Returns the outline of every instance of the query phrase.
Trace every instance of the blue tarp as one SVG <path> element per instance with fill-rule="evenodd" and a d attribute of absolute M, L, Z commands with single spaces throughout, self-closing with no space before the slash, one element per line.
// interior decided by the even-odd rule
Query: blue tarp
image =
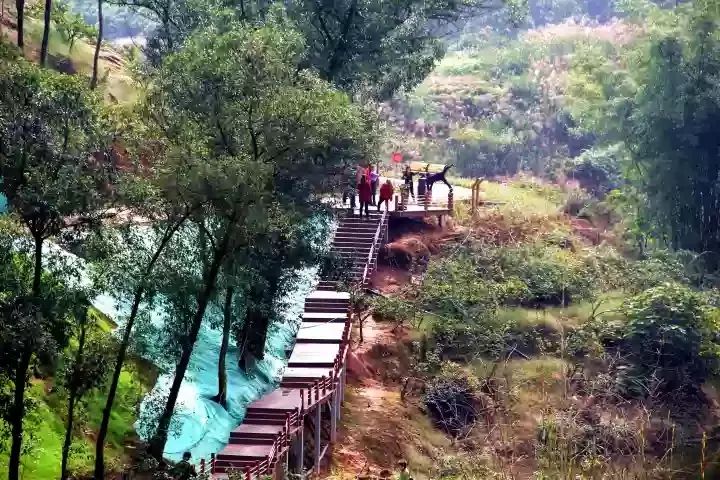
<path fill-rule="evenodd" d="M 293 344 L 300 323 L 304 300 L 315 281 L 315 272 L 309 271 L 303 273 L 303 283 L 287 301 L 288 308 L 284 315 L 284 321 L 273 324 L 268 333 L 265 357 L 248 375 L 242 372 L 237 365 L 238 351 L 232 343 L 227 356 L 228 394 L 228 411 L 209 399 L 218 391 L 218 360 L 221 332 L 208 327 L 209 322 L 205 321 L 192 355 L 190 364 L 181 388 L 165 452 L 166 459 L 180 460 L 183 452 L 190 451 L 195 462 L 218 452 L 227 444 L 230 432 L 243 420 L 247 405 L 275 387 L 287 362 L 284 351 Z M 142 438 L 153 428 L 143 428 L 156 419 L 158 404 L 163 404 L 162 399 L 166 396 L 175 373 L 171 372 L 160 376 L 152 392 L 144 399 L 136 429 Z"/>

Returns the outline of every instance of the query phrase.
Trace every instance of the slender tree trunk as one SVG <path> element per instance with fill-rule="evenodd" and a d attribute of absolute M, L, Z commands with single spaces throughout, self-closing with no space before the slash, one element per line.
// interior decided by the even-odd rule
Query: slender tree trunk
<path fill-rule="evenodd" d="M 46 63 L 48 51 L 49 36 L 51 19 L 52 7 L 52 0 L 45 0 L 44 21 L 44 25 L 40 57 L 40 65 L 44 67 Z"/>
<path fill-rule="evenodd" d="M 34 261 L 33 282 L 32 291 L 33 297 L 37 298 L 39 296 L 40 292 L 42 269 L 42 258 L 43 238 L 38 235 L 34 237 Z"/>
<path fill-rule="evenodd" d="M 8 480 L 20 480 L 19 472 L 21 456 L 23 433 L 23 422 L 25 411 L 24 397 L 27 380 L 27 373 L 32 356 L 32 349 L 27 347 L 17 365 L 14 381 L 14 393 L 11 440 L 12 438 L 11 448 L 8 466 Z"/>
<path fill-rule="evenodd" d="M 174 235 L 188 217 L 184 216 L 173 225 L 170 229 L 166 231 L 143 274 L 141 281 L 135 291 L 131 311 L 125 326 L 122 339 L 118 352 L 102 418 L 96 441 L 96 450 L 94 476 L 95 480 L 103 480 L 105 476 L 104 453 L 105 440 L 108 432 L 110 418 L 121 374 L 135 321 L 146 290 L 146 282 L 161 255 Z"/>
<path fill-rule="evenodd" d="M 222 340 L 219 356 L 218 369 L 218 381 L 219 385 L 217 395 L 212 399 L 225 408 L 227 408 L 227 385 L 226 358 L 229 345 L 229 340 L 231 323 L 232 309 L 233 287 L 227 287 L 224 309 Z"/>
<path fill-rule="evenodd" d="M 68 476 L 67 466 L 70 448 L 72 441 L 72 435 L 74 419 L 74 413 L 76 398 L 74 392 L 71 392 L 68 400 L 68 415 L 66 427 L 66 432 L 62 451 L 61 470 L 60 480 L 67 480 Z"/>
<path fill-rule="evenodd" d="M 11 441 L 11 449 L 8 466 L 8 480 L 19 480 L 19 471 L 22 447 L 23 433 L 23 423 L 25 412 L 24 397 L 27 381 L 27 374 L 32 357 L 33 350 L 32 339 L 27 337 L 25 348 L 17 365 L 14 381 L 13 410 Z M 34 264 L 32 292 L 33 298 L 38 298 L 40 293 L 42 266 L 42 253 L 43 239 L 41 235 L 34 235 Z"/>
<path fill-rule="evenodd" d="M 69 392 L 68 403 L 66 432 L 62 450 L 61 469 L 61 473 L 60 480 L 67 480 L 68 476 L 67 466 L 70 448 L 72 443 L 72 438 L 74 418 L 74 413 L 77 397 L 77 385 L 78 381 L 77 374 L 77 370 L 72 372 L 71 387 Z M 80 337 L 78 341 L 78 349 L 75 358 L 75 369 L 82 362 L 86 340 L 87 326 L 87 316 L 85 316 L 81 324 Z"/>
<path fill-rule="evenodd" d="M 197 302 L 198 306 L 191 323 L 189 335 L 183 348 L 180 360 L 176 368 L 175 374 L 164 410 L 159 419 L 157 428 L 150 442 L 148 452 L 158 460 L 161 460 L 167 440 L 169 427 L 182 383 L 189 364 L 191 355 L 198 336 L 202 321 L 213 292 L 219 274 L 220 268 L 228 252 L 228 247 L 235 221 L 235 216 L 232 216 L 229 222 L 222 242 L 214 251 L 213 260 L 203 280 L 204 287 L 198 294 Z"/>
<path fill-rule="evenodd" d="M 98 16 L 98 32 L 94 55 L 93 66 L 93 71 L 90 86 L 93 89 L 97 87 L 99 71 L 99 58 L 101 45 L 103 38 L 103 12 L 102 8 L 103 0 L 97 0 L 97 4 L 98 8 L 97 10 Z"/>
<path fill-rule="evenodd" d="M 17 45 L 22 52 L 24 49 L 24 12 L 25 0 L 16 0 L 17 24 Z"/>

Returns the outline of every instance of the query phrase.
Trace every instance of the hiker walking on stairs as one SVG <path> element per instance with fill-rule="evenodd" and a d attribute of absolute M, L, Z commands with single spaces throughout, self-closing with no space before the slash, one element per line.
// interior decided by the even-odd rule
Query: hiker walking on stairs
<path fill-rule="evenodd" d="M 360 207 L 360 215 L 361 217 L 364 209 L 366 217 L 369 218 L 369 206 L 372 196 L 371 185 L 369 184 L 366 176 L 362 176 L 360 182 L 358 186 L 358 191 Z"/>

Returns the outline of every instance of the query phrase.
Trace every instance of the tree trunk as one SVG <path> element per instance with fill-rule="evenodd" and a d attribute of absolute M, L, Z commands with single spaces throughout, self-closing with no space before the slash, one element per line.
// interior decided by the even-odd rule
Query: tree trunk
<path fill-rule="evenodd" d="M 17 45 L 22 52 L 24 49 L 24 12 L 25 0 L 16 0 L 17 24 Z"/>
<path fill-rule="evenodd" d="M 72 373 L 68 400 L 67 421 L 65 438 L 62 450 L 61 469 L 61 473 L 60 480 L 67 480 L 68 476 L 67 466 L 70 448 L 72 443 L 72 437 L 74 418 L 74 413 L 77 396 L 77 385 L 78 381 L 77 374 L 77 368 L 83 358 L 86 339 L 87 327 L 87 311 L 81 325 L 80 336 L 78 343 L 78 349 L 75 358 L 75 369 Z"/>
<path fill-rule="evenodd" d="M 219 274 L 220 268 L 228 252 L 228 247 L 235 221 L 235 215 L 229 221 L 222 243 L 214 251 L 213 260 L 203 280 L 204 288 L 199 292 L 197 300 L 197 309 L 192 320 L 187 341 L 183 347 L 181 357 L 177 366 L 167 401 L 159 420 L 157 428 L 150 442 L 148 452 L 157 459 L 161 460 L 167 440 L 169 427 L 182 383 L 198 336 L 202 321 L 213 292 Z"/>
<path fill-rule="evenodd" d="M 32 339 L 27 337 L 25 348 L 16 367 L 14 382 L 13 411 L 11 425 L 12 429 L 11 436 L 12 441 L 8 467 L 8 480 L 19 480 L 19 472 L 23 435 L 23 423 L 25 412 L 24 397 L 27 381 L 27 374 L 33 352 Z M 34 235 L 34 264 L 32 294 L 35 299 L 39 297 L 40 293 L 42 266 L 42 250 L 43 240 L 41 235 Z"/>
<path fill-rule="evenodd" d="M 73 391 L 71 392 L 68 401 L 68 414 L 65 437 L 62 451 L 61 470 L 60 480 L 67 480 L 68 476 L 67 465 L 72 439 L 72 434 L 74 417 L 74 413 L 76 397 Z"/>
<path fill-rule="evenodd" d="M 32 291 L 33 297 L 37 298 L 39 296 L 40 292 L 42 269 L 42 254 L 43 240 L 41 236 L 34 236 L 34 261 L 33 282 Z"/>
<path fill-rule="evenodd" d="M 48 51 L 49 35 L 51 18 L 52 8 L 52 0 L 45 0 L 44 21 L 44 25 L 40 57 L 40 65 L 44 67 L 46 63 Z"/>
<path fill-rule="evenodd" d="M 105 441 L 108 431 L 110 418 L 119 381 L 129 345 L 132 330 L 142 301 L 145 293 L 145 282 L 154 269 L 155 265 L 171 239 L 188 217 L 184 216 L 166 231 L 143 274 L 140 284 L 135 291 L 130 314 L 125 326 L 122 340 L 118 352 L 102 418 L 96 441 L 96 452 L 94 474 L 95 480 L 101 480 L 105 479 L 104 451 Z"/>
<path fill-rule="evenodd" d="M 223 324 L 222 340 L 219 357 L 218 368 L 218 381 L 219 385 L 217 395 L 212 399 L 220 404 L 223 408 L 227 408 L 227 384 L 226 361 L 226 357 L 229 345 L 229 340 L 231 323 L 233 288 L 228 286 L 226 293 Z"/>
<path fill-rule="evenodd" d="M 103 13 L 102 6 L 103 0 L 97 0 L 98 10 L 98 32 L 94 55 L 93 66 L 93 71 L 90 86 L 92 90 L 97 87 L 98 80 L 99 58 L 100 50 L 103 37 Z"/>
<path fill-rule="evenodd" d="M 27 373 L 32 356 L 32 349 L 27 346 L 17 365 L 14 381 L 14 389 L 13 412 L 11 424 L 12 429 L 11 436 L 12 441 L 8 467 L 8 480 L 20 480 L 19 472 L 23 435 L 23 421 L 25 413 L 24 397 L 27 380 Z"/>

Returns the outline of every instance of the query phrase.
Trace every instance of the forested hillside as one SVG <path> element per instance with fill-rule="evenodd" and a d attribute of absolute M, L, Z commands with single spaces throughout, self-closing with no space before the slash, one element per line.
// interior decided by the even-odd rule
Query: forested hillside
<path fill-rule="evenodd" d="M 412 219 L 390 214 L 388 235 L 370 284 L 337 281 L 352 307 L 353 329 L 347 360 L 349 388 L 330 462 L 312 466 L 317 478 L 387 478 L 393 469 L 399 479 L 693 479 L 719 476 L 720 332 L 720 11 L 714 1 L 546 0 L 495 2 L 476 0 L 221 1 L 169 0 L 18 2 L 0 9 L 0 478 L 27 479 L 186 478 L 185 451 L 197 467 L 225 448 L 251 403 L 279 385 L 299 329 L 303 297 L 322 278 L 344 279 L 352 266 L 327 244 L 340 217 L 357 213 L 338 208 L 358 188 L 358 167 L 373 163 L 401 199 L 401 168 L 430 163 L 452 165 L 448 179 L 457 200 L 444 204 L 452 218 L 439 225 L 418 198 L 409 200 Z M 141 37 L 135 46 L 111 46 L 120 37 Z M 296 478 L 276 465 L 275 478 Z M 403 166 L 392 163 L 390 152 L 400 152 Z M 247 478 L 241 470 L 220 478 Z"/>
<path fill-rule="evenodd" d="M 715 7 L 696 3 L 671 4 L 631 1 L 611 4 L 568 2 L 531 3 L 527 20 L 509 26 L 493 17 L 470 23 L 451 43 L 450 51 L 418 88 L 403 91 L 380 108 L 391 133 L 384 148 L 424 163 L 453 163 L 459 177 L 485 177 L 481 199 L 488 203 L 475 212 L 457 206 L 454 233 L 412 229 L 396 236 L 386 252 L 389 269 L 377 285 L 386 294 L 372 303 L 379 339 L 361 358 L 382 375 L 382 400 L 366 380 L 357 388 L 358 404 L 368 401 L 403 418 L 396 455 L 409 458 L 413 474 L 425 478 L 713 478 L 717 473 L 717 292 L 716 201 L 718 190 L 717 81 L 720 40 Z M 379 451 L 394 449 L 391 438 L 382 438 L 379 448 L 365 457 L 370 464 L 386 465 Z M 358 444 L 372 443 L 373 434 L 357 425 L 360 435 L 347 434 Z M 424 417 L 453 440 L 447 444 L 417 418 Z M 340 469 L 357 469 L 357 460 L 347 456 Z M 454 185 L 470 187 L 474 181 L 456 177 Z M 411 282 L 396 271 L 409 269 Z M 381 366 L 380 357 L 398 359 Z M 373 423 L 372 414 L 365 414 L 362 422 Z"/>

